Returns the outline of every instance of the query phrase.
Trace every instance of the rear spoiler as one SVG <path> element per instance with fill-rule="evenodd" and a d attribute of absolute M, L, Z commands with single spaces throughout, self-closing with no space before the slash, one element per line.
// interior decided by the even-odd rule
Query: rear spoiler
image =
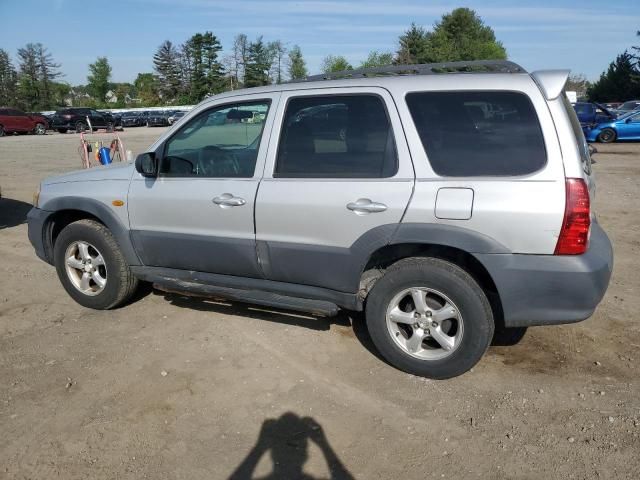
<path fill-rule="evenodd" d="M 531 76 L 542 92 L 547 100 L 554 100 L 559 97 L 563 90 L 569 76 L 570 70 L 566 69 L 559 69 L 557 70 L 545 70 L 535 71 L 531 73 Z"/>

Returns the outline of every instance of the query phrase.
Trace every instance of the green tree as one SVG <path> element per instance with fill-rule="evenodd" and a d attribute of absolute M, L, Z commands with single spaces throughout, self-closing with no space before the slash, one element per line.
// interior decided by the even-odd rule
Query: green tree
<path fill-rule="evenodd" d="M 184 58 L 183 65 L 185 80 L 186 92 L 188 100 L 195 103 L 200 101 L 208 95 L 220 92 L 224 89 L 224 81 L 222 73 L 222 66 L 218 59 L 218 55 L 222 48 L 220 43 L 216 36 L 209 32 L 205 32 L 204 34 L 198 33 L 192 36 L 184 45 L 182 49 Z"/>
<path fill-rule="evenodd" d="M 640 74 L 637 63 L 634 59 L 633 55 L 626 51 L 616 57 L 615 61 L 611 62 L 606 72 L 603 72 L 598 80 L 591 85 L 587 90 L 587 95 L 590 101 L 602 102 L 615 101 L 622 101 L 635 98 L 640 98 L 640 82 L 634 81 Z"/>
<path fill-rule="evenodd" d="M 255 41 L 250 43 L 247 52 L 247 59 L 244 70 L 244 85 L 247 87 L 261 86 L 269 84 L 269 73 L 271 66 L 271 56 L 267 47 L 263 41 L 261 36 Z"/>
<path fill-rule="evenodd" d="M 89 90 L 97 102 L 101 103 L 105 102 L 105 98 L 107 93 L 110 89 L 111 67 L 106 57 L 98 57 L 95 63 L 89 65 L 89 69 L 90 73 L 87 78 Z"/>
<path fill-rule="evenodd" d="M 37 110 L 40 104 L 40 90 L 38 58 L 37 44 L 29 43 L 23 47 L 18 49 L 19 68 L 18 81 L 18 99 L 19 106 L 26 110 L 30 111 Z"/>
<path fill-rule="evenodd" d="M 267 47 L 269 54 L 271 66 L 270 71 L 270 76 L 276 84 L 281 84 L 284 79 L 284 69 L 285 57 L 287 50 L 283 43 L 279 40 L 268 43 Z"/>
<path fill-rule="evenodd" d="M 358 68 L 372 68 L 385 66 L 393 64 L 393 54 L 388 52 L 383 52 L 371 51 L 368 56 L 366 60 L 362 62 Z"/>
<path fill-rule="evenodd" d="M 157 79 L 153 73 L 139 73 L 134 83 L 137 97 L 140 99 L 143 106 L 156 106 L 160 103 L 159 90 Z"/>
<path fill-rule="evenodd" d="M 300 48 L 297 44 L 289 51 L 288 58 L 288 70 L 289 78 L 293 80 L 302 79 L 306 78 L 308 74 L 306 63 L 304 59 Z"/>
<path fill-rule="evenodd" d="M 36 49 L 37 61 L 39 74 L 40 92 L 40 108 L 50 108 L 55 105 L 53 82 L 62 74 L 59 72 L 60 64 L 55 63 L 52 56 L 41 43 L 36 43 Z"/>
<path fill-rule="evenodd" d="M 180 91 L 182 82 L 181 79 L 180 54 L 177 48 L 170 41 L 166 40 L 158 48 L 153 58 L 154 68 L 160 83 L 160 89 L 164 98 L 170 101 L 175 99 L 178 95 Z"/>
<path fill-rule="evenodd" d="M 4 50 L 0 48 L 0 106 L 5 106 L 3 105 L 12 106 L 17 105 L 16 91 L 17 89 L 17 73 L 11 61 L 9 54 Z"/>
<path fill-rule="evenodd" d="M 491 27 L 485 25 L 480 17 L 473 10 L 466 8 L 458 8 L 443 16 L 440 22 L 436 24 L 433 32 L 428 35 L 425 52 L 425 62 L 465 61 L 495 59 L 507 59 L 507 53 L 501 42 L 497 41 L 494 33 Z"/>
<path fill-rule="evenodd" d="M 426 55 L 426 51 L 428 38 L 428 32 L 422 27 L 412 23 L 410 28 L 399 38 L 399 49 L 396 58 L 396 63 L 401 64 L 409 64 L 424 63 Z"/>
<path fill-rule="evenodd" d="M 350 70 L 354 69 L 353 68 L 344 56 L 337 56 L 329 55 L 324 58 L 322 62 L 321 69 L 324 73 L 329 73 Z"/>

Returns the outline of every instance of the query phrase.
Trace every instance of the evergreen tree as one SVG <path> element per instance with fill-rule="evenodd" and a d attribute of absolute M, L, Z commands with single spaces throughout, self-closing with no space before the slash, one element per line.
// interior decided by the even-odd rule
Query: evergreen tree
<path fill-rule="evenodd" d="M 180 54 L 176 47 L 168 39 L 159 46 L 153 58 L 154 67 L 159 81 L 159 86 L 164 98 L 170 101 L 174 100 L 179 94 L 181 87 L 181 81 Z"/>
<path fill-rule="evenodd" d="M 640 98 L 640 82 L 634 81 L 640 74 L 637 64 L 632 55 L 626 51 L 617 56 L 616 60 L 610 64 L 606 72 L 602 73 L 598 81 L 592 84 L 587 90 L 587 95 L 589 100 L 597 102 L 622 101 L 631 99 Z"/>
<path fill-rule="evenodd" d="M 52 56 L 41 43 L 36 43 L 36 52 L 38 64 L 40 88 L 40 108 L 50 108 L 56 104 L 54 96 L 54 89 L 53 82 L 62 74 L 59 72 L 60 64 L 55 63 Z"/>
<path fill-rule="evenodd" d="M 289 78 L 293 80 L 302 79 L 306 78 L 308 74 L 305 61 L 302 54 L 300 47 L 296 44 L 289 52 L 289 61 L 288 68 Z"/>
<path fill-rule="evenodd" d="M 218 59 L 218 55 L 222 48 L 218 39 L 210 32 L 205 32 L 204 34 L 198 33 L 194 35 L 187 41 L 183 47 L 183 55 L 185 58 L 183 63 L 186 76 L 188 78 L 187 87 L 187 96 L 190 101 L 196 103 L 200 101 L 209 95 L 220 92 L 224 89 L 224 80 L 222 74 L 222 66 Z"/>
<path fill-rule="evenodd" d="M 424 62 L 428 34 L 424 28 L 412 23 L 410 28 L 404 34 L 400 36 L 399 41 L 400 47 L 396 57 L 396 63 L 401 64 L 411 64 L 422 63 Z"/>
<path fill-rule="evenodd" d="M 18 93 L 20 106 L 26 110 L 31 111 L 36 110 L 40 104 L 39 60 L 38 52 L 36 44 L 29 43 L 23 47 L 18 49 L 19 67 L 18 84 L 19 82 Z"/>
<path fill-rule="evenodd" d="M 89 69 L 90 73 L 87 78 L 89 90 L 94 98 L 101 103 L 105 102 L 106 95 L 110 88 L 111 69 L 107 57 L 98 57 L 95 63 L 89 64 Z"/>
<path fill-rule="evenodd" d="M 0 106 L 14 106 L 18 104 L 16 96 L 17 82 L 17 73 L 11 61 L 9 54 L 4 50 L 0 48 Z"/>
<path fill-rule="evenodd" d="M 251 87 L 269 85 L 269 73 L 271 66 L 270 52 L 264 43 L 261 36 L 256 41 L 249 44 L 247 52 L 247 60 L 245 65 L 245 69 L 244 83 L 246 87 Z"/>
<path fill-rule="evenodd" d="M 466 8 L 458 8 L 443 16 L 441 21 L 435 25 L 434 31 L 428 35 L 426 45 L 424 61 L 429 62 L 467 61 L 493 59 L 507 59 L 506 51 L 501 42 L 497 41 L 494 33 L 491 27 L 484 25 L 483 21 L 473 10 Z"/>

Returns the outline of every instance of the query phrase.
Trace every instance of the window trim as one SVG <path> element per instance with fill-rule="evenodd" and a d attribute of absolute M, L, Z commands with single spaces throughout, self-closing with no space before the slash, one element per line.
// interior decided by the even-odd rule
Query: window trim
<path fill-rule="evenodd" d="M 416 90 L 406 91 L 403 96 L 403 100 L 413 127 L 418 137 L 419 145 L 423 152 L 431 170 L 437 178 L 456 179 L 499 179 L 497 180 L 527 178 L 544 171 L 549 165 L 549 149 L 547 145 L 547 141 L 539 114 L 535 104 L 529 93 L 523 90 L 503 89 L 465 89 L 443 90 L 436 89 L 432 90 Z M 419 94 L 422 93 L 512 93 L 519 94 L 526 97 L 538 121 L 537 124 L 543 141 L 545 160 L 543 164 L 536 170 L 526 173 L 515 175 L 493 175 L 489 174 L 460 176 L 448 175 L 442 175 L 435 170 L 424 145 L 410 109 L 407 96 L 414 94 Z"/>
<path fill-rule="evenodd" d="M 260 135 L 260 142 L 257 151 L 258 155 L 264 138 L 263 136 L 268 118 L 272 110 L 273 99 L 269 98 L 261 98 L 242 101 L 238 101 L 237 96 L 235 101 L 219 103 L 202 110 L 191 118 L 178 129 L 170 134 L 162 143 L 156 152 L 160 151 L 161 153 L 158 163 L 158 178 L 167 179 L 180 179 L 225 180 L 249 180 L 255 177 L 258 164 L 258 159 L 256 159 L 253 175 L 249 177 L 223 177 L 193 176 L 167 175 L 162 172 L 162 164 L 166 158 L 166 152 L 168 144 L 180 131 L 190 123 L 214 110 L 220 110 L 231 105 L 249 105 L 259 103 L 267 103 L 267 111 Z M 235 97 L 231 97 L 230 100 Z"/>
<path fill-rule="evenodd" d="M 371 181 L 388 180 L 397 176 L 400 169 L 400 162 L 396 134 L 385 98 L 377 92 L 316 93 L 312 94 L 306 93 L 299 95 L 290 95 L 286 100 L 283 106 L 281 123 L 278 126 L 278 137 L 276 140 L 276 146 L 272 173 L 271 178 L 278 180 L 335 180 L 339 181 L 350 180 L 364 180 Z M 284 176 L 277 172 L 281 145 L 289 105 L 292 100 L 323 97 L 329 98 L 344 97 L 356 97 L 359 96 L 377 97 L 382 103 L 394 143 L 395 157 L 395 168 L 393 174 L 387 177 L 342 176 Z"/>

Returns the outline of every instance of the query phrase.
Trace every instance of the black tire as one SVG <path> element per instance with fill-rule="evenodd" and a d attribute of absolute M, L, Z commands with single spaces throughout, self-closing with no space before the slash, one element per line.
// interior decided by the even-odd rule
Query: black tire
<path fill-rule="evenodd" d="M 3 126 L 1 124 L 0 127 L 0 137 L 6 136 L 5 135 L 5 131 Z"/>
<path fill-rule="evenodd" d="M 466 271 L 454 264 L 440 259 L 427 257 L 404 259 L 389 267 L 382 278 L 376 282 L 366 300 L 366 318 L 367 326 L 373 342 L 385 359 L 392 365 L 408 373 L 434 379 L 447 379 L 465 373 L 477 363 L 489 347 L 494 333 L 494 319 L 490 304 L 484 292 L 475 280 Z M 393 298 L 402 291 L 414 287 L 429 288 L 443 293 L 457 306 L 464 323 L 464 330 L 458 346 L 445 358 L 430 360 L 416 358 L 398 346 L 387 326 L 386 316 L 388 307 Z"/>
<path fill-rule="evenodd" d="M 598 135 L 597 140 L 602 143 L 610 143 L 614 142 L 617 138 L 617 133 L 614 129 L 610 128 L 604 128 Z"/>
<path fill-rule="evenodd" d="M 114 130 L 114 124 L 112 122 L 108 122 L 106 126 L 106 131 L 109 132 L 113 132 Z"/>
<path fill-rule="evenodd" d="M 110 309 L 120 306 L 134 294 L 139 281 L 133 275 L 114 238 L 108 228 L 96 221 L 85 219 L 67 225 L 59 234 L 54 244 L 54 261 L 59 279 L 67 292 L 76 302 L 85 307 L 99 310 Z M 67 273 L 65 255 L 68 247 L 74 242 L 83 241 L 95 247 L 102 255 L 106 268 L 106 283 L 103 290 L 98 294 L 91 296 L 84 293 L 74 286 Z"/>
<path fill-rule="evenodd" d="M 58 132 L 62 134 L 63 134 L 67 133 L 68 129 L 64 128 L 61 128 L 57 129 Z"/>
<path fill-rule="evenodd" d="M 79 121 L 75 124 L 75 129 L 77 133 L 83 132 L 85 131 L 87 127 L 83 122 Z"/>

